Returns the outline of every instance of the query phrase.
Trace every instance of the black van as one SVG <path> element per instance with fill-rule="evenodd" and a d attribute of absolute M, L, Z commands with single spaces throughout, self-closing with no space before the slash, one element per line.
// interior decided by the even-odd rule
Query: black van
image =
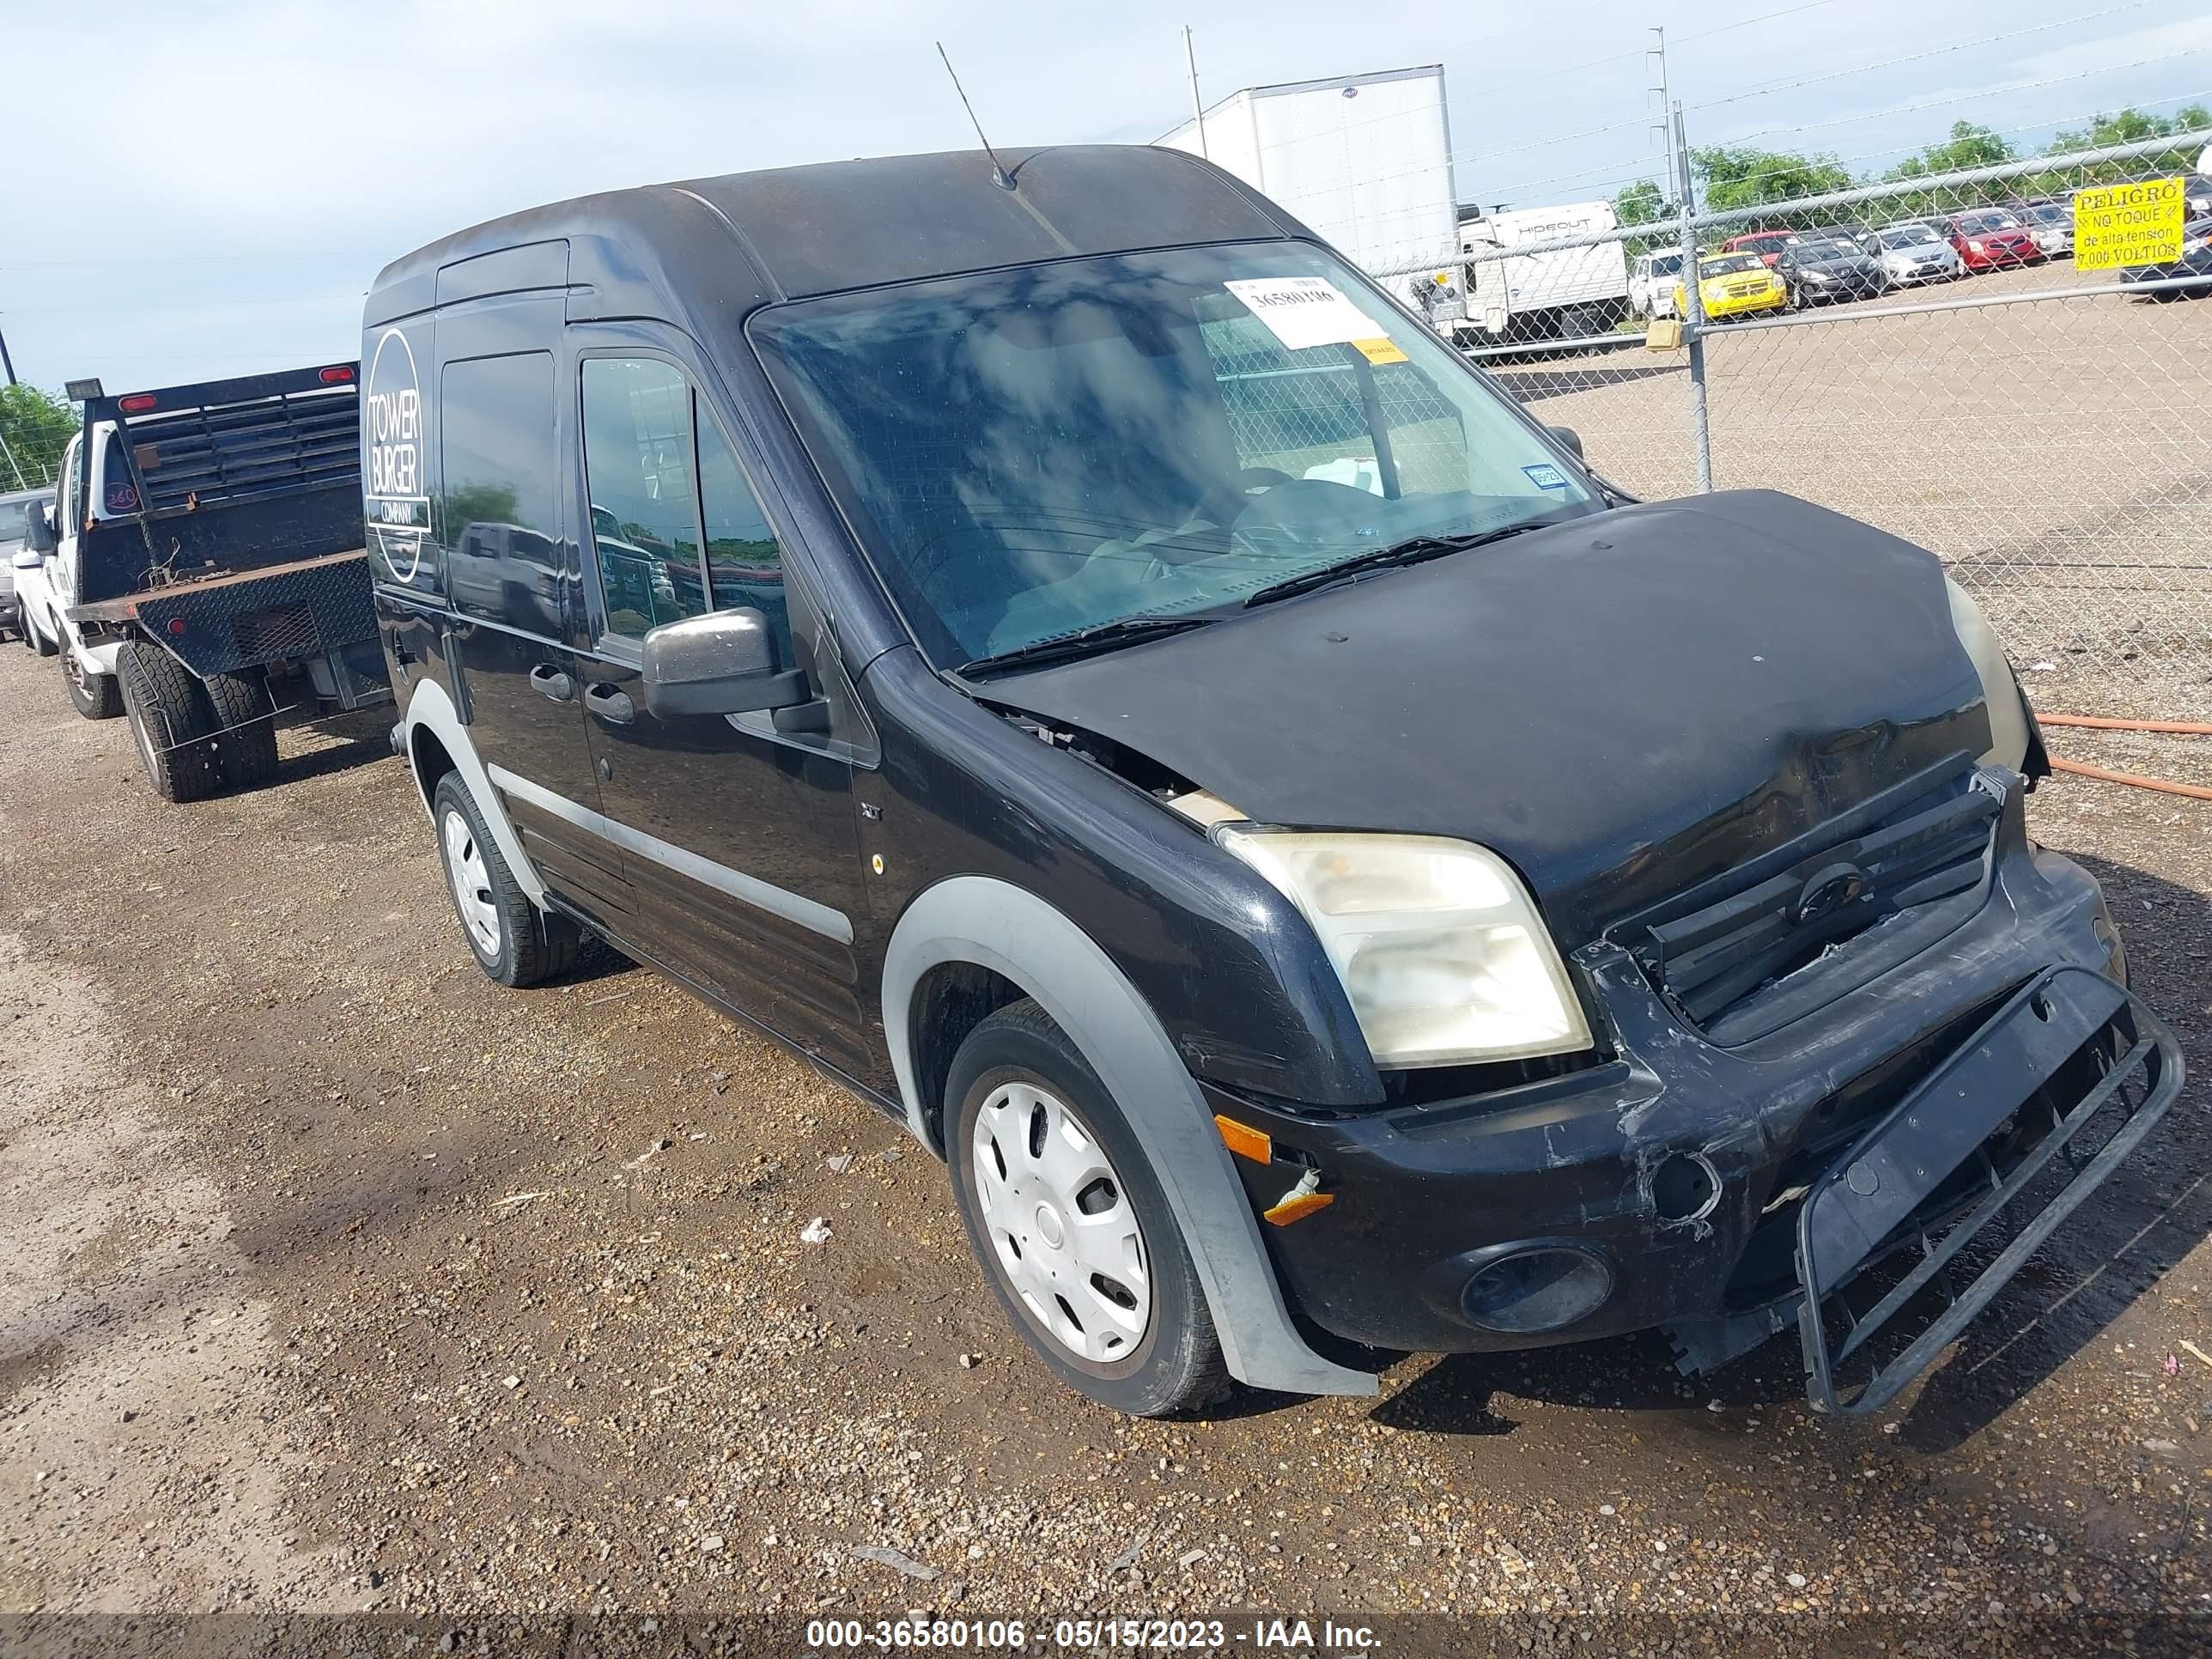
<path fill-rule="evenodd" d="M 469 945 L 493 978 L 519 987 L 560 972 L 589 929 L 797 1050 L 942 1155 L 975 1253 L 1011 1320 L 1060 1376 L 1127 1412 L 1189 1408 L 1230 1376 L 1279 1390 L 1368 1393 L 1386 1350 L 1503 1350 L 1665 1326 L 1686 1365 L 1711 1368 L 1795 1327 L 1820 1406 L 1870 1410 L 1895 1394 L 2155 1122 L 2181 1080 L 2173 1042 L 2126 989 L 2123 951 L 2092 878 L 2027 839 L 2021 808 L 2042 749 L 2002 649 L 1933 556 L 1861 524 L 1770 492 L 1633 503 L 1310 232 L 1225 173 L 1178 152 L 1102 146 L 987 157 L 956 153 L 794 168 L 596 195 L 465 230 L 384 270 L 365 309 L 364 475 L 379 610 L 409 757 Z"/>

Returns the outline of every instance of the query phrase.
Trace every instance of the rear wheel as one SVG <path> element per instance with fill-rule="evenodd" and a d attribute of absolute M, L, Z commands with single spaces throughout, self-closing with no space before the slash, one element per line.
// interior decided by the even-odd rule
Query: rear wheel
<path fill-rule="evenodd" d="M 161 648 L 133 641 L 124 646 L 117 661 L 123 700 L 150 784 L 163 799 L 179 803 L 196 801 L 214 793 L 221 780 L 210 738 L 211 709 L 198 682 Z"/>
<path fill-rule="evenodd" d="M 235 789 L 257 787 L 273 781 L 279 765 L 273 707 L 264 675 L 258 671 L 240 674 L 210 675 L 204 683 L 214 715 L 215 744 L 218 766 L 225 786 Z"/>
<path fill-rule="evenodd" d="M 1227 1376 L 1213 1323 L 1188 1250 L 1141 1142 L 1080 1051 L 1034 1000 L 1023 1000 L 992 1014 L 975 1029 L 955 1055 L 947 1085 L 945 1141 L 955 1199 L 974 1251 L 1006 1315 L 1044 1364 L 1070 1386 L 1102 1404 L 1138 1416 L 1157 1416 L 1194 1408 L 1216 1393 Z"/>
<path fill-rule="evenodd" d="M 72 705 L 82 716 L 94 720 L 116 718 L 124 713 L 121 690 L 115 676 L 87 672 L 75 650 L 65 650 L 60 653 L 63 677 Z"/>

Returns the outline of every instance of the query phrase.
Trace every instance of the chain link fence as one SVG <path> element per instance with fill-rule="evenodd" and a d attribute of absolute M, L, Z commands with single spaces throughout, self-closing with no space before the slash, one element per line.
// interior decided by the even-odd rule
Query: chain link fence
<path fill-rule="evenodd" d="M 2084 712 L 2212 719 L 2212 242 L 2204 233 L 2212 185 L 2192 170 L 2209 133 L 2192 133 L 1866 187 L 1466 257 L 1529 272 L 1576 254 L 1631 272 L 1632 317 L 1617 329 L 1566 339 L 1484 343 L 1474 317 L 1462 336 L 1474 360 L 1542 421 L 1575 428 L 1598 471 L 1647 499 L 1705 489 L 1780 489 L 1880 526 L 1936 552 L 1987 611 L 2039 701 Z M 2076 192 L 2137 180 L 2180 178 L 2188 236 L 2181 265 L 2145 270 L 2076 269 L 2073 243 Z M 1699 273 L 1695 295 L 1678 274 L 1692 249 Z M 1469 275 L 1469 292 L 1502 286 Z"/>

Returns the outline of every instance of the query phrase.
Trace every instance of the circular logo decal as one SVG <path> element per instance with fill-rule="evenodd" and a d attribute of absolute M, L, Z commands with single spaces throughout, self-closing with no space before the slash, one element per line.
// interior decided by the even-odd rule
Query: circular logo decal
<path fill-rule="evenodd" d="M 419 380 L 411 349 L 402 330 L 387 329 L 379 342 L 369 368 L 364 407 L 364 508 L 371 544 L 392 580 L 412 586 L 421 570 L 430 520 L 423 473 L 424 433 Z"/>

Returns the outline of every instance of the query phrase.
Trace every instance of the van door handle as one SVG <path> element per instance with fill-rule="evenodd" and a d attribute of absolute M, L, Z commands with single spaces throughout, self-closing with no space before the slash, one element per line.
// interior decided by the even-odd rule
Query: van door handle
<path fill-rule="evenodd" d="M 555 702 L 567 702 L 574 696 L 575 688 L 574 678 L 568 673 L 548 665 L 540 664 L 531 668 L 528 678 L 532 687 L 544 696 Z"/>
<path fill-rule="evenodd" d="M 591 711 L 610 723 L 628 724 L 635 719 L 635 706 L 627 694 L 610 684 L 594 684 L 588 688 L 585 695 L 585 704 Z"/>

